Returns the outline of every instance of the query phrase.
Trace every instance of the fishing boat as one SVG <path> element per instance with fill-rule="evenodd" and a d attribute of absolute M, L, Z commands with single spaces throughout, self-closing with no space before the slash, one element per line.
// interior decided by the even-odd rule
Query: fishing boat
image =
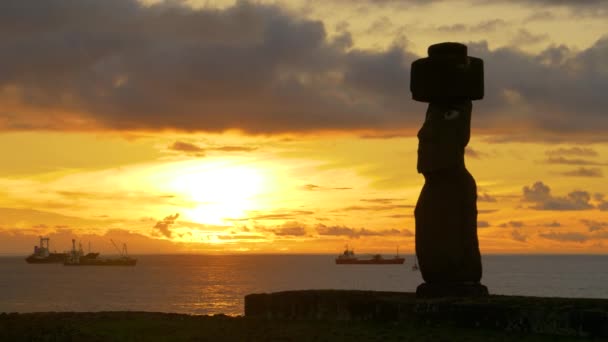
<path fill-rule="evenodd" d="M 336 257 L 335 262 L 337 264 L 370 264 L 375 265 L 398 264 L 403 264 L 406 258 L 398 256 L 398 254 L 391 258 L 385 258 L 380 254 L 376 254 L 366 258 L 360 258 L 356 256 L 353 249 L 349 249 L 347 244 L 345 248 L 344 252 Z"/>
<path fill-rule="evenodd" d="M 65 266 L 135 266 L 137 262 L 137 259 L 133 258 L 128 255 L 126 244 L 123 244 L 123 250 L 119 249 L 112 239 L 111 241 L 118 251 L 121 256 L 114 258 L 99 258 L 99 253 L 90 253 L 85 254 L 80 243 L 78 250 L 76 247 L 75 238 L 72 241 L 72 250 L 68 253 L 64 263 Z"/>

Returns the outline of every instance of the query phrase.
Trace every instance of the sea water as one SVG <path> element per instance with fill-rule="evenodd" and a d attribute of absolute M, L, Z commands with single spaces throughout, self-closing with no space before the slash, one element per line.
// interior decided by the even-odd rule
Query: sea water
<path fill-rule="evenodd" d="M 333 255 L 246 255 L 224 256 L 196 255 L 151 255 L 138 257 L 138 264 L 134 267 L 65 267 L 60 264 L 26 264 L 24 258 L 0 257 L 0 312 L 81 311 L 148 311 L 199 314 L 216 314 L 243 315 L 245 294 L 310 289 L 347 289 L 413 292 L 422 281 L 420 272 L 412 270 L 414 256 L 407 256 L 405 265 L 335 265 Z M 481 282 L 487 286 L 492 294 L 554 297 L 608 298 L 608 256 L 585 255 L 488 255 L 483 257 L 484 274 Z"/>

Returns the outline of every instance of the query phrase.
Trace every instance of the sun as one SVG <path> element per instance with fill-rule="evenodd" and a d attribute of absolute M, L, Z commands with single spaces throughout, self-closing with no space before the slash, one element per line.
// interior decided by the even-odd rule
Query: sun
<path fill-rule="evenodd" d="M 206 224 L 221 225 L 226 225 L 230 223 L 230 219 L 238 219 L 246 217 L 247 211 L 258 209 L 259 205 L 255 198 L 265 189 L 266 178 L 263 171 L 254 166 L 227 161 L 215 161 L 217 162 L 194 163 L 190 165 L 182 165 L 174 171 L 170 185 L 170 189 L 187 199 L 195 203 L 195 207 L 183 210 L 183 217 L 194 222 Z"/>

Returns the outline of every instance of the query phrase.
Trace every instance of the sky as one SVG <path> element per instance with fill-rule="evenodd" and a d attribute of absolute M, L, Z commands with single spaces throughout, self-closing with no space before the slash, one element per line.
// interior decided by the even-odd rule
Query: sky
<path fill-rule="evenodd" d="M 116 253 L 109 239 L 128 244 L 131 254 L 178 253 L 340 253 L 346 243 L 358 253 L 414 253 L 414 209 L 424 178 L 416 172 L 417 132 L 424 120 L 426 104 L 412 101 L 409 86 L 410 63 L 425 56 L 428 45 L 449 40 L 466 44 L 470 55 L 485 60 L 485 99 L 473 103 L 471 140 L 466 152 L 466 164 L 478 184 L 478 234 L 482 253 L 608 253 L 608 244 L 608 20 L 608 1 L 490 0 L 366 0 L 222 1 L 50 0 L 44 1 L 4 0 L 0 2 L 0 192 L 0 255 L 27 255 L 38 242 L 38 236 L 50 236 L 52 249 L 67 250 L 73 238 L 103 253 Z"/>

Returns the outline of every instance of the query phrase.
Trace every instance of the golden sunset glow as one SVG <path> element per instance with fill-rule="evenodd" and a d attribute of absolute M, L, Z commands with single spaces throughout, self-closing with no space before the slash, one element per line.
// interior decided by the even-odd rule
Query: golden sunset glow
<path fill-rule="evenodd" d="M 229 161 L 210 163 L 196 162 L 179 164 L 171 166 L 173 170 L 168 174 L 168 190 L 173 191 L 183 197 L 194 202 L 195 207 L 184 211 L 185 218 L 197 223 L 221 225 L 226 223 L 224 219 L 240 219 L 246 217 L 247 211 L 258 210 L 261 205 L 260 200 L 256 199 L 269 185 L 261 171 L 251 166 L 234 164 Z"/>
<path fill-rule="evenodd" d="M 588 2 L 470 1 L 202 1 L 176 2 L 127 0 L 100 4 L 98 9 L 79 2 L 60 28 L 51 22 L 39 22 L 34 12 L 19 8 L 19 24 L 0 19 L 7 55 L 0 81 L 0 254 L 24 254 L 40 235 L 49 235 L 59 249 L 66 248 L 75 236 L 103 247 L 111 237 L 129 242 L 132 253 L 336 253 L 347 243 L 362 252 L 414 252 L 414 209 L 424 178 L 416 171 L 418 131 L 424 119 L 426 105 L 412 101 L 409 89 L 410 62 L 426 55 L 427 45 L 443 41 L 459 41 L 469 45 L 469 54 L 485 59 L 486 97 L 474 103 L 470 141 L 465 160 L 478 185 L 478 232 L 482 253 L 606 253 L 608 249 L 608 122 L 606 118 L 608 77 L 608 13 Z M 115 14 L 101 21 L 96 11 Z"/>

